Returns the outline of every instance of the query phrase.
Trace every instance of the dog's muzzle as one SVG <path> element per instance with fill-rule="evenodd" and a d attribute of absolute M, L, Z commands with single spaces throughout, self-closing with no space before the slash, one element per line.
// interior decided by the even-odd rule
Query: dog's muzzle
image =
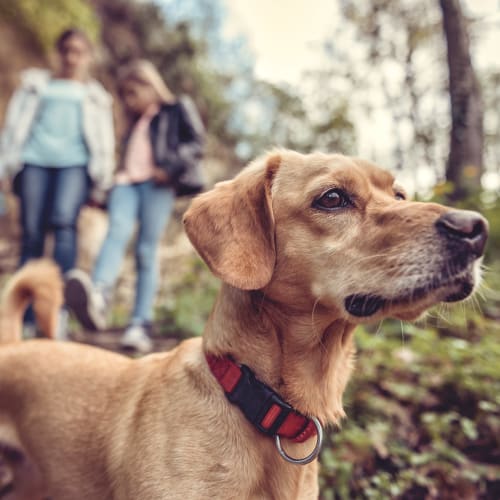
<path fill-rule="evenodd" d="M 441 241 L 441 247 L 444 243 L 444 266 L 435 276 L 430 276 L 427 284 L 408 291 L 408 296 L 388 298 L 375 293 L 365 294 L 352 294 L 345 298 L 344 307 L 349 314 L 359 318 L 372 316 L 383 308 L 389 302 L 394 305 L 414 302 L 421 299 L 431 292 L 440 288 L 449 288 L 451 292 L 442 299 L 446 302 L 453 302 L 463 300 L 471 294 L 474 288 L 474 279 L 472 269 L 474 262 L 483 255 L 488 236 L 488 222 L 479 213 L 465 210 L 450 210 L 438 218 L 434 225 Z"/>

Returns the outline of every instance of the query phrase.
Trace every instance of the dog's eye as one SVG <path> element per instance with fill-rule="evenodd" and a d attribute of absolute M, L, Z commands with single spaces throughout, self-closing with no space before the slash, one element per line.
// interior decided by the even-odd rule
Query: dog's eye
<path fill-rule="evenodd" d="M 395 192 L 395 196 L 396 200 L 406 200 L 406 195 L 404 193 L 400 192 Z"/>
<path fill-rule="evenodd" d="M 341 208 L 348 206 L 352 204 L 349 198 L 346 193 L 341 190 L 337 189 L 331 189 L 325 193 L 320 196 L 314 203 L 314 207 L 321 209 L 331 210 Z"/>

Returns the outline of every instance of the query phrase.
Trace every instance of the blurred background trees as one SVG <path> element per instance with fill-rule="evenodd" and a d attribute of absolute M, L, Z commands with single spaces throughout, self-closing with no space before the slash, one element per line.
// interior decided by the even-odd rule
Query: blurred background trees
<path fill-rule="evenodd" d="M 453 185 L 453 194 L 452 198 L 459 199 L 479 191 L 481 178 L 483 171 L 483 150 L 484 146 L 483 127 L 483 105 L 478 80 L 471 61 L 469 37 L 465 19 L 458 0 L 440 0 L 443 21 L 443 25 L 447 46 L 447 56 L 449 79 L 449 87 L 451 114 L 450 149 L 446 169 L 446 177 Z"/>
<path fill-rule="evenodd" d="M 316 150 L 338 151 L 367 157 L 390 169 L 419 197 L 481 210 L 490 220 L 491 238 L 488 246 L 485 297 L 477 299 L 465 309 L 438 310 L 418 327 L 387 321 L 375 328 L 359 329 L 359 364 L 345 404 L 348 418 L 342 432 L 332 432 L 322 455 L 322 498 L 428 498 L 451 499 L 500 498 L 500 365 L 499 361 L 500 276 L 500 65 L 479 64 L 483 45 L 494 31 L 499 45 L 499 15 L 484 19 L 470 14 L 471 0 L 337 0 L 331 31 L 314 50 L 322 54 L 321 63 L 312 62 L 297 83 L 264 80 L 255 73 L 255 56 L 245 34 L 226 36 L 224 26 L 229 0 L 1 0 L 0 11 L 0 116 L 23 68 L 50 64 L 52 43 L 62 29 L 75 25 L 87 31 L 98 47 L 97 75 L 112 92 L 117 66 L 137 56 L 152 59 L 174 91 L 192 94 L 210 134 L 206 168 L 212 181 L 233 175 L 247 160 L 273 146 L 289 147 L 305 152 Z M 159 308 L 161 328 L 169 335 L 200 334 L 218 285 L 185 243 L 179 226 L 172 226 L 161 251 L 165 276 Z M 276 43 L 281 43 L 279 24 Z M 120 303 L 114 313 L 120 317 Z"/>
<path fill-rule="evenodd" d="M 477 71 L 473 65 L 473 53 L 477 53 L 488 21 L 469 17 L 458 0 L 405 0 L 397 3 L 387 0 L 338 0 L 338 21 L 332 21 L 332 35 L 316 48 L 325 55 L 320 66 L 311 66 L 297 85 L 263 81 L 256 77 L 254 57 L 245 36 L 223 37 L 223 29 L 227 8 L 222 0 L 92 0 L 48 1 L 20 0 L 3 3 L 0 9 L 0 28 L 4 37 L 12 41 L 0 51 L 2 95 L 0 105 L 2 109 L 20 67 L 34 63 L 47 64 L 53 40 L 64 26 L 77 25 L 86 30 L 94 40 L 101 42 L 98 75 L 110 88 L 118 65 L 134 57 L 146 56 L 159 67 L 174 91 L 192 93 L 213 138 L 244 161 L 275 145 L 294 148 L 305 152 L 317 149 L 359 153 L 401 173 L 422 194 L 431 194 L 430 189 L 437 183 L 450 183 L 442 188 L 458 200 L 481 188 L 481 181 L 499 188 L 498 161 L 500 157 L 500 121 L 498 117 L 498 69 Z M 7 46 L 14 48 L 15 58 Z"/>

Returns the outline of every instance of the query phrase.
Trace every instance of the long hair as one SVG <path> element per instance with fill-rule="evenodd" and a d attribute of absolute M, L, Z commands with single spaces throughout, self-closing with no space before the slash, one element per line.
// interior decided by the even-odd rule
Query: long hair
<path fill-rule="evenodd" d="M 161 102 L 168 103 L 175 100 L 175 96 L 168 87 L 156 68 L 150 61 L 143 59 L 137 59 L 127 64 L 121 68 L 118 73 L 118 87 L 120 90 L 124 83 L 128 81 L 134 81 L 142 84 L 151 86 L 157 94 L 158 98 Z"/>

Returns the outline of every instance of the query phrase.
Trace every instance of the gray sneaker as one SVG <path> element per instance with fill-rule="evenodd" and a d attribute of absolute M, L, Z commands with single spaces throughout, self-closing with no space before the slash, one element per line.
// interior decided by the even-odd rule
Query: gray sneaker
<path fill-rule="evenodd" d="M 102 291 L 94 286 L 89 276 L 83 271 L 75 269 L 66 273 L 65 297 L 66 307 L 72 312 L 83 327 L 89 330 L 97 331 L 105 329 L 108 303 Z"/>
<path fill-rule="evenodd" d="M 153 349 L 153 342 L 148 334 L 148 328 L 146 325 L 138 324 L 132 324 L 127 327 L 120 341 L 120 345 L 123 349 L 136 351 L 142 354 L 150 353 Z"/>
<path fill-rule="evenodd" d="M 67 309 L 63 308 L 59 311 L 57 328 L 56 330 L 54 339 L 58 341 L 65 341 L 69 340 L 69 334 L 68 330 L 69 316 Z"/>
<path fill-rule="evenodd" d="M 33 339 L 37 337 L 37 327 L 35 323 L 29 322 L 25 322 L 27 323 L 23 323 L 22 330 L 22 338 L 25 340 Z"/>

